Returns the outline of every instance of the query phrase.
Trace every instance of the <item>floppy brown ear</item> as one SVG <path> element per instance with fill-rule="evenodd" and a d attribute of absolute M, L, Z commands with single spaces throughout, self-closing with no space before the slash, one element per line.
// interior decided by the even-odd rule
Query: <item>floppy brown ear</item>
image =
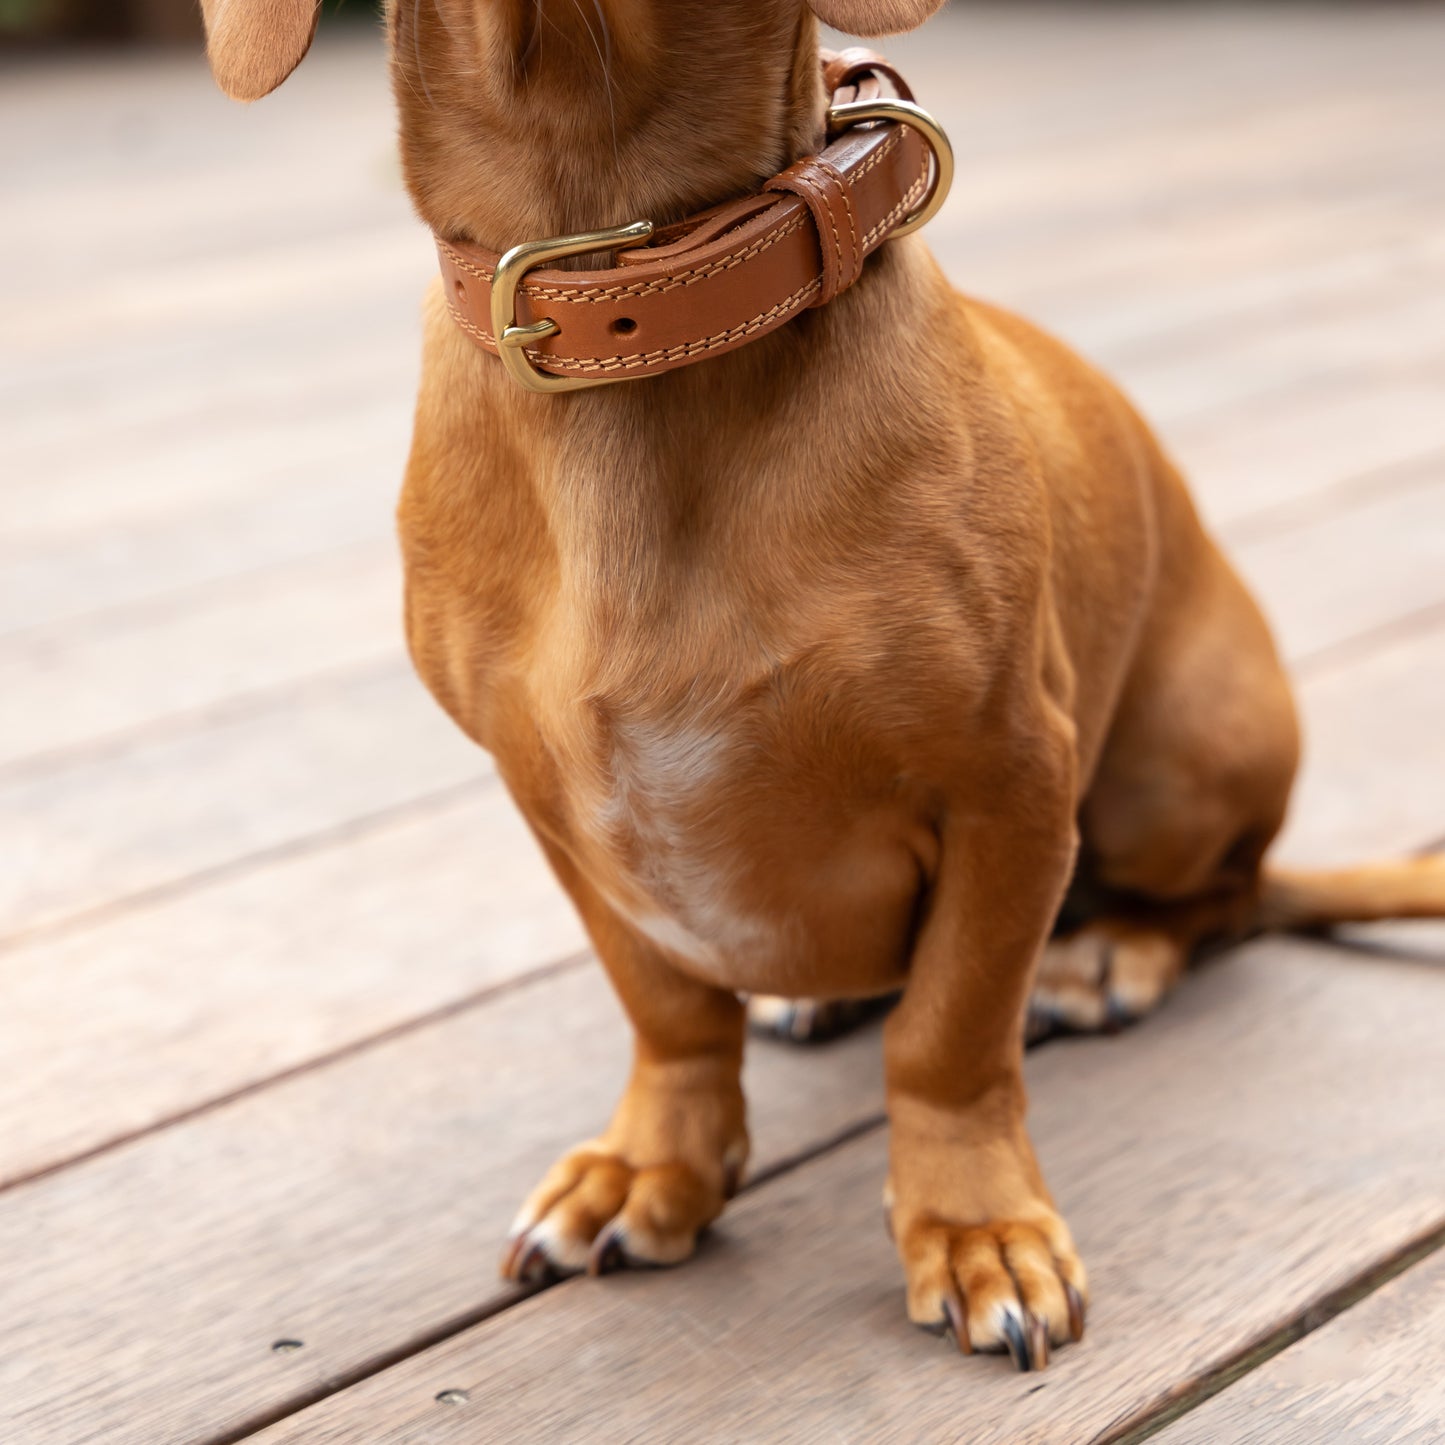
<path fill-rule="evenodd" d="M 849 34 L 868 37 L 895 34 L 917 28 L 943 5 L 944 0 L 809 0 L 810 7 L 818 17 L 830 26 Z"/>
<path fill-rule="evenodd" d="M 217 84 L 233 99 L 247 101 L 258 99 L 273 91 L 291 74 L 309 49 L 319 18 L 320 0 L 201 0 L 207 35 L 208 56 Z"/>

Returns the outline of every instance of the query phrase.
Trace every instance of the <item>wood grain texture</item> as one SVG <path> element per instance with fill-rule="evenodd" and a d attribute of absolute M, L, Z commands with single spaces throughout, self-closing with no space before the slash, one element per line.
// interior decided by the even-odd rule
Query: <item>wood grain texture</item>
<path fill-rule="evenodd" d="M 315 678 L 292 694 L 215 715 L 171 733 L 142 736 L 50 768 L 0 779 L 0 929 L 15 935 L 71 918 L 348 824 L 479 778 L 490 772 L 490 760 L 454 728 L 419 686 L 404 658 L 331 679 Z"/>
<path fill-rule="evenodd" d="M 430 806 L 303 855 L 281 857 L 59 937 L 0 953 L 0 1181 L 9 1182 L 440 1010 L 581 950 L 586 937 L 509 797 L 494 779 L 452 801 Z"/>
<path fill-rule="evenodd" d="M 0 924 L 12 936 L 56 923 L 335 829 L 488 775 L 491 760 L 458 732 L 425 693 L 402 658 L 366 670 L 309 682 L 296 697 L 216 716 L 170 736 L 145 737 L 50 770 L 0 780 Z"/>
<path fill-rule="evenodd" d="M 0 1437 L 9 1445 L 167 1445 L 213 1438 L 445 1327 L 518 1297 L 495 1277 L 507 1221 L 557 1152 L 601 1129 L 624 1079 L 628 1047 L 625 1027 L 601 972 L 589 966 L 505 993 L 484 1007 L 340 1061 L 0 1196 L 0 1256 L 26 1263 L 8 1282 L 0 1332 Z M 815 1051 L 760 1044 L 749 1058 L 755 1169 L 765 1169 L 877 1112 L 881 1091 L 875 1033 Z M 306 1342 L 296 1355 L 275 1355 L 269 1346 L 283 1336 Z"/>
<path fill-rule="evenodd" d="M 1436 1253 L 1268 1362 L 1158 1435 L 1159 1445 L 1309 1445 L 1326 1440 L 1348 1441 L 1352 1445 L 1434 1445 L 1445 1437 L 1445 1373 L 1439 1369 L 1441 1339 L 1445 1337 L 1445 1254 Z"/>
<path fill-rule="evenodd" d="M 1340 655 L 1331 666 L 1318 668 L 1299 688 L 1305 728 L 1305 765 L 1278 848 L 1281 856 L 1297 864 L 1340 863 L 1445 841 L 1445 770 L 1440 767 L 1439 753 L 1445 709 L 1445 619 L 1436 618 L 1426 627 L 1370 647 L 1358 656 Z"/>
<path fill-rule="evenodd" d="M 25 706 L 0 710 L 0 778 L 7 764 L 33 763 L 157 725 L 174 729 L 178 714 L 196 714 L 236 699 L 296 686 L 313 675 L 374 666 L 402 654 L 400 563 L 389 540 L 340 548 L 329 554 L 136 605 L 0 637 L 0 696 L 25 699 Z"/>
<path fill-rule="evenodd" d="M 1408 370 L 1402 375 L 1351 375 L 1311 381 L 1283 395 L 1274 395 L 1167 428 L 1164 437 L 1195 484 L 1205 518 L 1216 525 L 1227 525 L 1254 512 L 1301 500 L 1345 478 L 1439 452 L 1445 443 L 1445 409 L 1438 404 L 1445 387 L 1445 363 L 1430 371 Z"/>
<path fill-rule="evenodd" d="M 4 570 L 0 575 L 0 624 L 4 629 L 35 628 L 61 620 L 156 599 L 167 594 L 388 536 L 409 424 L 409 404 L 396 398 L 388 406 L 385 436 L 364 430 L 358 445 L 333 433 L 325 461 L 291 458 L 295 427 L 278 420 L 243 442 L 226 432 L 204 444 L 218 455 L 232 442 L 252 463 L 234 474 L 234 487 L 207 498 L 204 488 L 186 488 L 186 478 L 206 472 L 204 461 L 194 461 L 174 478 L 151 477 L 163 504 L 150 503 L 146 515 L 104 519 L 98 524 L 65 525 L 26 539 L 16 527 L 13 541 L 2 543 Z"/>
<path fill-rule="evenodd" d="M 1002 1357 L 966 1359 L 907 1324 L 897 1263 L 879 1220 L 885 1140 L 875 1133 L 775 1180 L 726 1215 L 708 1252 L 685 1271 L 572 1282 L 261 1433 L 265 1445 L 399 1445 L 404 1442 L 695 1440 L 1085 1442 L 1121 1424 L 1377 1258 L 1445 1217 L 1445 1157 L 1435 1146 L 1445 1069 L 1437 1028 L 1438 970 L 1358 961 L 1309 945 L 1272 939 L 1197 975 L 1152 1022 L 1120 1038 L 1046 1047 L 1029 1059 L 1034 1140 L 1090 1270 L 1095 1303 L 1084 1343 L 1058 1352 L 1045 1376 L 1019 1376 Z M 446 1408 L 434 1396 L 449 1387 L 470 1391 L 469 1405 Z"/>
<path fill-rule="evenodd" d="M 1445 602 L 1445 460 L 1442 456 L 1437 468 L 1421 469 L 1416 486 L 1380 490 L 1332 508 L 1321 507 L 1286 531 L 1241 541 L 1230 549 L 1231 556 L 1269 617 L 1286 659 L 1307 677 L 1313 667 L 1326 665 L 1333 650 Z"/>

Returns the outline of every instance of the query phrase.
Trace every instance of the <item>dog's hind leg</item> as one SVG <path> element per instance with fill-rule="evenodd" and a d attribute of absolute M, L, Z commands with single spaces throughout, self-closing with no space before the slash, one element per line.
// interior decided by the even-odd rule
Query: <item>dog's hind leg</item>
<path fill-rule="evenodd" d="M 1201 942 L 1245 933 L 1259 924 L 1263 858 L 1284 817 L 1298 756 L 1298 733 L 1290 690 L 1259 610 L 1221 556 L 1198 533 L 1196 550 L 1171 559 L 1166 586 L 1171 595 L 1148 624 L 1081 811 L 1080 876 L 1087 920 L 1057 934 L 1041 957 L 1028 1017 L 1029 1038 L 1060 1032 L 1111 1031 L 1152 1011 L 1178 980 Z"/>
<path fill-rule="evenodd" d="M 833 999 L 800 998 L 794 999 L 771 995 L 751 995 L 747 1002 L 749 1024 L 754 1033 L 795 1043 L 823 1043 L 850 1033 L 883 1013 L 898 997 L 892 993 L 880 997 Z"/>
<path fill-rule="evenodd" d="M 1138 926 L 1116 918 L 1103 918 L 1050 941 L 1042 955 L 1029 1004 L 1025 1035 L 1030 1042 L 1061 1033 L 1111 1032 L 1152 1012 L 1181 976 L 1189 960 L 1188 942 L 1167 931 Z"/>

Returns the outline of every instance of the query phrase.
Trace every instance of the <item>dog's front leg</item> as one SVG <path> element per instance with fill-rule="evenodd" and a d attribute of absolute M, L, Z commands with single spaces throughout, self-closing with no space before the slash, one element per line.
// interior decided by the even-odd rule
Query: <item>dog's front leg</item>
<path fill-rule="evenodd" d="M 1039 1171 L 1026 1129 L 1022 1063 L 1023 1017 L 1034 968 L 1068 879 L 1074 850 L 1072 755 L 1064 737 L 979 774 L 980 788 L 944 820 L 938 872 L 902 999 L 885 1027 L 885 1060 L 891 1135 L 887 1211 L 906 1274 L 909 1318 L 928 1328 L 953 1330 L 961 1349 L 1008 1349 L 1021 1369 L 1042 1367 L 1050 1346 L 1081 1335 L 1087 1282 L 1067 1227 L 1056 1211 Z"/>
<path fill-rule="evenodd" d="M 628 1085 L 605 1133 L 561 1157 L 526 1201 L 515 1221 L 501 1268 L 505 1278 L 536 1280 L 589 1270 L 597 1274 L 625 1264 L 671 1265 L 692 1255 L 699 1232 L 719 1215 L 739 1183 L 749 1150 L 741 1075 L 745 1009 L 732 992 L 707 986 L 681 973 L 564 871 L 634 1030 L 634 1061 Z"/>

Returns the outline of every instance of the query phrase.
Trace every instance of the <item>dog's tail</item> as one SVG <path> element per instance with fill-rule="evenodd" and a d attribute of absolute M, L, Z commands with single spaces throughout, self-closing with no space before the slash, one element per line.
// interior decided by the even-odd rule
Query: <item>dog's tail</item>
<path fill-rule="evenodd" d="M 1266 865 L 1260 881 L 1258 924 L 1267 929 L 1307 929 L 1394 919 L 1445 918 L 1445 853 L 1329 871 L 1296 871 Z"/>

